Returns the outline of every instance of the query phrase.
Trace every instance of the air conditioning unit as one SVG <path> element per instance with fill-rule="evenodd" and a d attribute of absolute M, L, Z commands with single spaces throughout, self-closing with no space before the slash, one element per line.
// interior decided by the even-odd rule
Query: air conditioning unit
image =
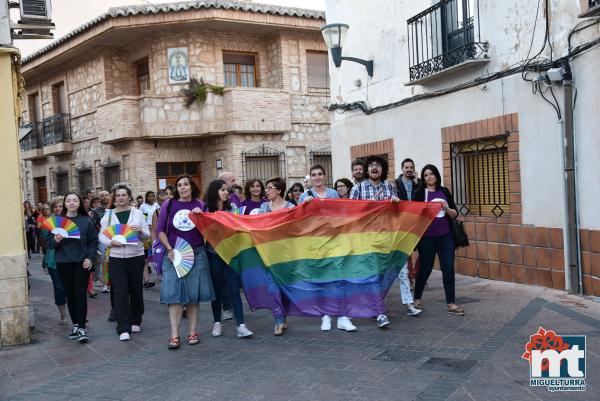
<path fill-rule="evenodd" d="M 20 7 L 21 21 L 51 21 L 51 0 L 20 0 Z"/>
<path fill-rule="evenodd" d="M 580 11 L 579 18 L 584 18 L 595 17 L 600 16 L 600 0 L 580 0 L 580 5 L 579 9 Z"/>

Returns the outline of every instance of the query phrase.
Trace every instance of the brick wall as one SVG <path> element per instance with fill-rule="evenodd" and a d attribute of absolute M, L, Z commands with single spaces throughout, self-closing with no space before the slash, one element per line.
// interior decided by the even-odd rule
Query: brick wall
<path fill-rule="evenodd" d="M 451 143 L 459 142 L 508 134 L 508 160 L 510 207 L 501 217 L 469 215 L 462 217 L 471 245 L 457 250 L 455 268 L 457 273 L 504 281 L 541 286 L 564 290 L 565 286 L 563 239 L 562 228 L 533 226 L 523 224 L 522 219 L 519 121 L 517 113 L 443 128 L 441 133 L 443 156 L 443 183 L 452 191 L 451 160 L 450 147 Z M 600 295 L 600 231 L 581 230 L 582 258 L 584 277 L 584 288 L 586 294 Z"/>

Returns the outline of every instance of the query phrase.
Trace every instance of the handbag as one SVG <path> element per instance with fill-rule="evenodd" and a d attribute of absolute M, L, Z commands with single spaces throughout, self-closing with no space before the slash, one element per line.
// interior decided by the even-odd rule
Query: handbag
<path fill-rule="evenodd" d="M 454 239 L 456 248 L 461 247 L 469 247 L 469 241 L 468 237 L 464 228 L 464 223 L 456 219 L 452 221 L 452 235 Z"/>
<path fill-rule="evenodd" d="M 152 259 L 154 263 L 154 267 L 157 274 L 160 275 L 162 274 L 162 265 L 164 257 L 166 253 L 166 248 L 162 243 L 158 237 L 153 241 L 152 246 Z M 167 211 L 167 218 L 166 235 L 168 236 L 169 225 L 169 221 L 172 205 L 171 200 L 168 200 Z"/>

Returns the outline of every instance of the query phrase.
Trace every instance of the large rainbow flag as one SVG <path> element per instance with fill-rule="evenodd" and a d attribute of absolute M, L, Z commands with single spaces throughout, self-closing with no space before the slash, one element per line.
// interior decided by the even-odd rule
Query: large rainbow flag
<path fill-rule="evenodd" d="M 225 262 L 240 274 L 247 299 L 251 309 L 268 308 L 285 309 L 276 314 L 312 316 L 330 315 L 356 317 L 372 317 L 384 312 L 384 299 L 403 265 L 440 209 L 439 203 L 403 202 L 399 203 L 351 200 L 316 199 L 297 207 L 261 215 L 239 215 L 223 212 L 190 215 L 196 226 Z"/>

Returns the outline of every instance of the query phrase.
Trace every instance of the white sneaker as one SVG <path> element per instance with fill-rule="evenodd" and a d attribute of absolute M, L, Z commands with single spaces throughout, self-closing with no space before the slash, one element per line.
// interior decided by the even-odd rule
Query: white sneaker
<path fill-rule="evenodd" d="M 379 328 L 383 328 L 389 325 L 390 324 L 390 320 L 389 319 L 386 315 L 382 314 L 377 317 L 377 324 Z"/>
<path fill-rule="evenodd" d="M 233 318 L 233 314 L 232 311 L 228 310 L 224 310 L 222 314 L 222 315 L 223 320 L 231 320 Z"/>
<path fill-rule="evenodd" d="M 321 332 L 322 331 L 330 331 L 331 329 L 331 320 L 330 316 L 326 315 L 325 314 L 322 318 Z"/>
<path fill-rule="evenodd" d="M 251 337 L 254 333 L 247 328 L 245 324 L 240 324 L 240 325 L 236 327 L 237 337 L 240 338 Z"/>
<path fill-rule="evenodd" d="M 119 340 L 122 341 L 129 341 L 130 339 L 130 334 L 128 332 L 124 332 L 119 335 Z"/>
<path fill-rule="evenodd" d="M 410 305 L 407 310 L 406 315 L 415 317 L 421 314 L 423 310 L 415 308 L 414 305 Z"/>
<path fill-rule="evenodd" d="M 105 284 L 102 288 L 102 293 L 109 293 L 110 291 L 109 287 L 106 285 Z"/>
<path fill-rule="evenodd" d="M 137 333 L 141 332 L 141 327 L 138 325 L 132 325 L 131 328 L 131 332 L 133 333 Z"/>
<path fill-rule="evenodd" d="M 222 327 L 220 322 L 215 322 L 213 326 L 212 335 L 213 337 L 217 337 L 222 335 Z"/>
<path fill-rule="evenodd" d="M 344 316 L 337 318 L 337 328 L 343 330 L 350 332 L 358 330 L 357 329 L 357 327 L 353 325 L 350 318 Z"/>

